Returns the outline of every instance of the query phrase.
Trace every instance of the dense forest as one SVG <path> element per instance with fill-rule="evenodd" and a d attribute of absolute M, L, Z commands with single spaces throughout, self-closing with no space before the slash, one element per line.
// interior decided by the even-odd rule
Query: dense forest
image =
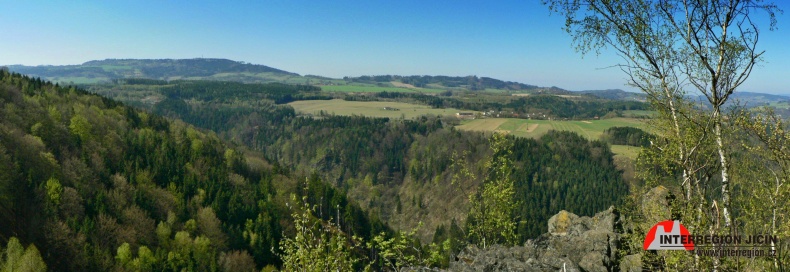
<path fill-rule="evenodd" d="M 455 221 L 464 223 L 467 201 L 462 190 L 474 190 L 479 184 L 475 181 L 466 181 L 460 186 L 449 185 L 455 170 L 451 168 L 453 154 L 468 151 L 470 162 L 478 172 L 483 171 L 482 160 L 489 154 L 486 136 L 479 133 L 456 131 L 444 118 L 427 116 L 413 120 L 393 120 L 377 118 L 324 115 L 315 118 L 298 116 L 291 107 L 276 104 L 265 96 L 254 99 L 240 100 L 248 91 L 211 83 L 194 82 L 200 96 L 191 95 L 169 98 L 153 107 L 154 112 L 183 120 L 200 127 L 214 131 L 222 137 L 261 152 L 269 159 L 304 175 L 315 172 L 325 180 L 346 193 L 367 211 L 400 229 L 414 228 L 421 220 L 426 226 L 417 232 L 424 241 L 430 241 L 435 228 Z M 612 160 L 613 155 L 606 144 L 596 141 L 590 142 L 575 134 L 564 132 L 552 132 L 539 139 L 512 138 L 517 167 L 512 171 L 516 178 L 517 200 L 526 204 L 514 215 L 525 220 L 519 230 L 520 239 L 535 237 L 546 230 L 545 219 L 563 208 L 587 216 L 614 204 L 627 193 L 627 188 Z M 379 93 L 376 97 L 389 98 L 395 93 Z M 281 91 L 259 88 L 260 92 L 278 93 Z M 420 98 L 433 96 L 414 95 L 409 97 Z M 243 85 L 248 88 L 258 86 Z"/>
<path fill-rule="evenodd" d="M 0 186 L 2 224 L 0 243 L 17 239 L 24 245 L 34 245 L 47 266 L 67 270 L 232 270 L 242 268 L 280 267 L 289 252 L 285 238 L 297 235 L 298 216 L 289 216 L 294 207 L 306 206 L 312 219 L 333 223 L 353 247 L 349 254 L 368 260 L 374 267 L 388 263 L 376 255 L 384 251 L 387 237 L 402 237 L 396 241 L 415 241 L 424 250 L 433 250 L 445 256 L 423 264 L 443 265 L 464 243 L 466 195 L 482 183 L 469 179 L 452 186 L 454 154 L 466 154 L 465 162 L 482 175 L 484 159 L 491 156 L 485 134 L 457 131 L 435 116 L 411 120 L 340 116 L 300 117 L 288 106 L 276 104 L 277 94 L 311 92 L 310 86 L 260 85 L 245 90 L 231 83 L 190 82 L 194 88 L 165 88 L 166 99 L 147 113 L 73 87 L 62 87 L 37 79 L 1 71 L 0 83 L 3 115 L 0 121 L 0 167 L 4 169 Z M 517 236 L 522 240 L 545 232 L 545 220 L 561 208 L 588 215 L 618 202 L 626 190 L 605 143 L 588 141 L 572 133 L 550 133 L 538 140 L 509 138 L 514 147 L 516 191 L 513 202 L 521 203 L 511 216 L 520 219 Z M 178 121 L 169 121 L 156 113 L 192 122 L 197 127 L 216 131 L 219 137 Z M 399 236 L 385 222 L 402 230 L 414 229 L 410 236 Z M 250 147 L 227 145 L 224 138 Z M 256 101 L 240 101 L 240 97 L 253 97 Z M 350 236 L 370 243 L 356 242 Z"/>
<path fill-rule="evenodd" d="M 0 121 L 0 198 L 0 243 L 17 239 L 24 245 L 34 244 L 47 266 L 61 270 L 104 271 L 118 269 L 166 271 L 194 270 L 205 271 L 222 270 L 229 271 L 258 269 L 267 265 L 277 266 L 281 264 L 278 247 L 281 237 L 294 234 L 294 229 L 289 210 L 300 205 L 291 201 L 291 194 L 308 196 L 307 201 L 316 201 L 316 195 L 330 196 L 325 200 L 341 217 L 338 222 L 347 233 L 370 239 L 373 233 L 392 232 L 380 221 L 368 218 L 364 211 L 338 191 L 320 181 L 316 175 L 301 177 L 257 157 L 246 156 L 242 151 L 222 143 L 220 139 L 180 122 L 171 122 L 162 117 L 130 108 L 120 103 L 70 87 L 63 87 L 0 70 L 0 103 L 2 110 Z"/>

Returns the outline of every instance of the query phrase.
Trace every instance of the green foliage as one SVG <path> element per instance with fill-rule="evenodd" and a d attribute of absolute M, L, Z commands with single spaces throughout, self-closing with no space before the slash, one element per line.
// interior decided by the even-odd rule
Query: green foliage
<path fill-rule="evenodd" d="M 419 231 L 418 235 L 424 241 L 430 239 L 430 230 L 453 219 L 460 220 L 464 217 L 440 211 L 444 209 L 460 212 L 468 209 L 466 196 L 460 196 L 447 184 L 453 174 L 449 161 L 453 152 L 472 151 L 470 161 L 482 164 L 488 144 L 480 134 L 454 131 L 445 119 L 428 116 L 411 120 L 393 120 L 355 116 L 323 116 L 319 118 L 300 118 L 291 107 L 275 105 L 271 102 L 236 97 L 232 92 L 211 91 L 216 94 L 213 101 L 168 99 L 154 106 L 155 111 L 179 118 L 200 127 L 209 129 L 261 152 L 276 161 L 278 169 L 301 172 L 316 172 L 321 180 L 328 181 L 351 199 L 359 203 L 372 203 L 362 211 L 334 200 L 336 197 L 318 193 L 309 200 L 321 209 L 319 216 L 326 219 L 330 214 L 340 218 L 345 230 L 349 230 L 346 224 L 353 225 L 354 233 L 368 239 L 375 233 L 375 224 L 367 226 L 357 224 L 366 213 L 377 214 L 380 220 L 406 222 L 397 227 L 403 229 L 414 228 L 415 221 L 405 220 L 419 211 L 427 211 L 430 219 L 423 221 L 428 227 Z M 521 238 L 535 237 L 546 230 L 544 221 L 562 208 L 584 215 L 590 215 L 615 203 L 625 192 L 625 185 L 608 157 L 612 153 L 600 143 L 583 141 L 552 133 L 543 140 L 516 139 L 513 151 L 517 158 L 514 163 L 519 166 L 514 173 L 518 198 L 531 208 L 518 207 L 518 218 L 535 218 L 519 225 L 518 231 Z M 433 99 L 433 96 L 400 97 L 396 93 L 377 94 L 382 99 Z M 449 201 L 430 201 L 416 192 L 430 190 L 430 195 L 446 197 Z M 233 84 L 214 83 L 218 88 L 222 86 L 232 91 Z M 203 85 L 194 82 L 195 94 Z M 340 203 L 342 215 L 338 216 L 335 208 Z M 478 180 L 463 186 L 478 186 Z M 404 185 L 404 195 L 396 197 Z M 593 198 L 585 195 L 599 195 L 603 197 Z M 311 190 L 318 190 L 319 186 L 310 186 Z"/>
<path fill-rule="evenodd" d="M 279 83 L 255 84 L 248 84 L 232 82 L 202 81 L 175 81 L 168 85 L 161 88 L 160 93 L 171 99 L 192 99 L 200 101 L 217 101 L 221 102 L 230 101 L 241 98 L 248 99 L 252 98 L 273 100 L 276 104 L 282 104 L 298 100 L 331 99 L 324 95 L 315 94 L 320 90 L 320 88 L 308 85 L 291 85 Z"/>
<path fill-rule="evenodd" d="M 296 232 L 294 238 L 286 237 L 280 243 L 279 249 L 283 252 L 281 256 L 284 263 L 284 269 L 290 271 L 354 271 L 354 266 L 359 260 L 351 254 L 359 241 L 355 238 L 347 238 L 343 233 L 338 231 L 336 226 L 331 221 L 325 221 L 314 218 L 313 212 L 317 208 L 307 203 L 306 196 L 300 202 L 294 194 L 291 201 L 298 203 L 292 215 Z"/>
<path fill-rule="evenodd" d="M 776 12 L 782 12 L 774 3 L 758 1 L 648 1 L 638 4 L 622 1 L 546 1 L 552 11 L 561 13 L 566 18 L 566 30 L 573 36 L 578 50 L 586 52 L 612 46 L 623 58 L 630 84 L 645 92 L 658 113 L 654 123 L 661 134 L 649 148 L 645 149 L 638 162 L 649 185 L 662 184 L 681 192 L 680 197 L 670 203 L 671 214 L 661 216 L 681 220 L 691 233 L 736 234 L 748 231 L 779 233 L 778 223 L 787 211 L 779 208 L 779 198 L 787 199 L 781 189 L 782 179 L 776 170 L 782 168 L 783 160 L 766 154 L 780 154 L 771 138 L 783 138 L 782 127 L 774 127 L 774 122 L 759 118 L 727 116 L 723 107 L 727 101 L 746 80 L 757 63 L 762 60 L 763 51 L 757 50 L 761 24 L 767 22 L 772 30 L 776 23 Z M 780 261 L 775 258 L 769 261 L 759 258 L 747 262 L 737 258 L 702 257 L 685 254 L 669 253 L 660 255 L 657 265 L 678 270 L 781 270 Z M 705 98 L 703 107 L 697 102 L 687 100 L 687 90 L 702 93 Z M 753 16 L 764 11 L 768 19 L 757 22 Z"/>
<path fill-rule="evenodd" d="M 648 147 L 650 144 L 650 140 L 656 137 L 638 128 L 630 127 L 613 127 L 605 130 L 601 137 L 603 141 L 607 142 L 613 145 L 626 145 L 640 147 Z"/>
<path fill-rule="evenodd" d="M 119 248 L 118 246 L 117 252 L 115 258 L 120 266 L 123 267 L 127 267 L 131 261 L 132 259 L 132 254 L 130 246 L 128 243 L 123 243 Z"/>
<path fill-rule="evenodd" d="M 0 258 L 0 271 L 4 272 L 21 271 L 47 271 L 47 267 L 35 245 L 31 244 L 25 250 L 16 237 L 11 237 L 9 240 L 4 253 Z"/>
<path fill-rule="evenodd" d="M 60 201 L 62 192 L 63 192 L 63 188 L 58 180 L 53 177 L 53 178 L 48 179 L 45 186 L 46 186 L 46 191 L 50 201 L 56 206 L 56 207 L 60 205 Z"/>
<path fill-rule="evenodd" d="M 408 232 L 402 231 L 397 232 L 396 236 L 391 238 L 387 238 L 389 235 L 383 232 L 373 237 L 367 246 L 371 249 L 377 252 L 378 258 L 388 267 L 396 271 L 400 271 L 405 268 L 424 267 L 437 263 L 433 258 L 441 258 L 441 251 L 438 249 L 430 248 L 435 251 L 431 251 L 427 257 L 422 257 L 422 250 L 415 236 L 417 228 Z M 418 227 L 422 225 L 421 222 Z"/>
<path fill-rule="evenodd" d="M 92 124 L 83 116 L 78 114 L 73 116 L 70 121 L 69 128 L 72 133 L 78 136 L 81 140 L 85 141 L 89 141 L 92 136 Z"/>
<path fill-rule="evenodd" d="M 416 241 L 430 241 L 430 231 L 461 217 L 455 216 L 468 205 L 465 194 L 458 196 L 449 184 L 452 174 L 450 153 L 468 150 L 471 172 L 482 177 L 480 167 L 490 151 L 482 134 L 455 131 L 438 117 L 403 120 L 331 116 L 320 119 L 298 117 L 290 107 L 242 99 L 222 84 L 206 83 L 207 92 L 201 93 L 197 82 L 189 91 L 177 92 L 159 110 L 218 133 L 206 133 L 179 121 L 171 122 L 155 114 L 146 113 L 75 88 L 64 88 L 21 76 L 0 72 L 0 99 L 3 103 L 0 127 L 0 178 L 0 216 L 9 224 L 0 224 L 0 235 L 7 237 L 14 233 L 34 238 L 49 266 L 72 270 L 155 270 L 160 271 L 218 269 L 239 262 L 250 268 L 248 253 L 256 268 L 283 265 L 282 237 L 295 237 L 295 223 L 285 215 L 290 193 L 306 196 L 304 201 L 310 205 L 313 220 L 326 223 L 315 225 L 314 236 L 330 248 L 348 252 L 346 260 L 364 260 L 365 249 L 351 250 L 353 244 L 362 247 L 379 233 L 386 233 L 381 243 L 397 236 L 383 220 L 412 216 L 419 210 L 430 212 L 428 228 L 414 230 L 407 239 L 393 240 L 391 245 L 408 240 L 414 242 L 404 256 L 418 256 L 423 264 L 445 266 L 462 245 L 460 228 L 454 225 L 431 245 L 423 246 Z M 616 201 L 618 181 L 607 147 L 562 134 L 552 134 L 543 139 L 513 139 L 511 179 L 520 202 L 513 218 L 537 218 L 517 226 L 518 237 L 536 236 L 553 210 L 563 205 L 591 213 Z M 248 145 L 254 152 L 226 146 L 217 135 Z M 592 200 L 580 198 L 564 199 L 585 193 L 582 188 L 602 197 Z M 55 199 L 59 204 L 56 211 L 41 213 Z M 230 98 L 221 102 L 203 101 L 212 96 Z M 319 230 L 330 222 L 332 226 L 322 239 Z M 587 175 L 557 169 L 577 169 L 595 174 Z M 464 181 L 464 188 L 475 188 L 480 182 Z M 255 87 L 240 86 L 255 98 Z M 117 254 L 126 242 L 130 254 Z M 359 261 L 353 269 L 361 269 L 366 265 Z M 591 187 L 590 180 L 606 181 Z M 384 263 L 375 263 L 371 267 L 376 270 Z M 396 199 L 404 199 L 397 210 Z M 399 187 L 406 188 L 400 196 Z"/>
<path fill-rule="evenodd" d="M 490 159 L 484 165 L 485 180 L 478 192 L 469 195 L 470 207 L 467 220 L 467 235 L 470 241 L 484 248 L 494 244 L 501 244 L 512 245 L 518 242 L 516 231 L 516 220 L 513 218 L 517 204 L 515 198 L 515 186 L 511 174 L 513 170 L 512 141 L 503 134 L 495 133 L 490 137 L 490 147 L 493 153 Z M 461 163 L 461 175 L 474 178 L 470 171 L 466 169 L 466 164 Z"/>
<path fill-rule="evenodd" d="M 69 270 L 105 271 L 120 268 L 131 270 L 158 271 L 218 269 L 221 251 L 251 253 L 253 268 L 282 264 L 276 254 L 283 230 L 292 228 L 292 220 L 278 216 L 285 211 L 286 195 L 296 192 L 292 178 L 279 166 L 273 171 L 264 158 L 261 167 L 251 168 L 246 153 L 223 144 L 215 134 L 207 134 L 179 122 L 170 122 L 159 116 L 136 110 L 75 88 L 64 88 L 19 75 L 0 71 L 0 112 L 0 209 L 0 237 L 20 236 L 34 238 L 49 266 Z M 326 200 L 340 205 L 340 211 L 345 215 L 343 226 L 360 233 L 387 230 L 381 222 L 370 224 L 368 215 L 343 195 L 316 179 L 311 184 L 334 197 Z"/>

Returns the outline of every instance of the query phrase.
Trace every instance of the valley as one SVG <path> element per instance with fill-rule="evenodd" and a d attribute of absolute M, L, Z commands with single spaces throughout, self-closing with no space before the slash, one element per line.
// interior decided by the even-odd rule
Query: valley
<path fill-rule="evenodd" d="M 714 1 L 657 0 L 427 1 L 135 1 L 4 1 L 0 15 L 0 161 L 0 272 L 21 271 L 305 272 L 496 271 L 790 271 L 790 54 L 783 53 L 790 41 L 785 14 L 790 1 L 762 0 Z"/>
<path fill-rule="evenodd" d="M 545 221 L 564 210 L 584 217 L 628 202 L 629 192 L 641 191 L 648 182 L 638 176 L 636 160 L 649 137 L 663 137 L 646 133 L 653 130 L 646 123 L 660 114 L 632 96 L 609 90 L 603 93 L 612 99 L 597 97 L 594 93 L 573 93 L 554 87 L 548 88 L 476 77 L 409 77 L 393 76 L 334 79 L 293 74 L 269 67 L 213 60 L 147 61 L 124 60 L 114 66 L 27 69 L 52 73 L 52 78 L 87 78 L 74 86 L 50 84 L 38 78 L 3 73 L 2 97 L 11 118 L 2 122 L 7 138 L 0 142 L 0 159 L 16 163 L 19 155 L 3 155 L 43 152 L 54 159 L 47 162 L 57 180 L 30 176 L 39 186 L 69 189 L 70 204 L 38 219 L 50 222 L 33 232 L 57 230 L 100 240 L 97 235 L 124 236 L 95 246 L 96 256 L 81 255 L 77 247 L 86 243 L 60 237 L 44 237 L 38 242 L 47 254 L 57 249 L 68 253 L 71 260 L 60 258 L 46 260 L 64 266 L 108 268 L 97 261 L 124 247 L 155 248 L 154 257 L 134 267 L 163 268 L 165 255 L 191 250 L 212 257 L 203 261 L 188 256 L 178 260 L 184 264 L 218 265 L 226 252 L 244 252 L 238 261 L 272 268 L 284 265 L 277 247 L 293 236 L 302 219 L 332 226 L 324 231 L 333 235 L 355 235 L 365 240 L 398 239 L 419 245 L 419 251 L 436 255 L 428 266 L 447 267 L 455 254 L 477 239 L 466 235 L 474 225 L 469 213 L 477 205 L 474 200 L 492 180 L 487 167 L 500 160 L 508 161 L 506 172 L 512 182 L 514 227 L 512 240 L 503 243 L 519 244 L 548 232 Z M 175 246 L 172 241 L 185 241 L 187 235 L 192 243 L 207 242 L 218 247 L 215 252 Z M 36 119 L 22 121 L 19 106 L 38 112 Z M 74 219 L 100 223 L 99 230 L 82 229 Z M 502 135 L 508 153 L 495 150 L 494 135 Z M 86 192 L 85 176 L 105 185 Z M 33 151 L 11 147 L 22 141 L 35 141 Z M 0 213 L 18 222 L 8 228 L 21 229 L 31 223 Z M 110 210 L 97 204 L 107 195 L 113 195 Z M 121 197 L 118 189 L 139 193 L 140 198 Z M 121 145 L 124 154 L 108 152 L 106 145 Z M 299 205 L 305 217 L 289 216 L 292 207 Z M 373 244 L 349 242 L 351 247 L 373 249 Z M 33 173 L 25 166 L 12 173 L 16 176 Z M 161 76 L 148 78 L 123 78 L 156 73 Z M 143 234 L 163 231 L 157 240 Z M 113 223 L 119 226 L 117 233 L 108 233 Z M 177 235 L 164 234 L 166 227 Z"/>

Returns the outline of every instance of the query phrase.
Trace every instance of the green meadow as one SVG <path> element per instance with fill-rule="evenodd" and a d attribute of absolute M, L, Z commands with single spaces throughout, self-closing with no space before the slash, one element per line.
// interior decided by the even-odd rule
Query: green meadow
<path fill-rule="evenodd" d="M 338 115 L 360 115 L 374 117 L 401 118 L 409 119 L 425 115 L 444 115 L 442 116 L 454 115 L 461 110 L 450 108 L 440 109 L 432 108 L 429 106 L 398 102 L 380 101 L 348 101 L 340 99 L 334 99 L 332 100 L 317 100 L 295 101 L 296 102 L 287 103 L 300 113 L 317 115 L 321 112 Z M 386 107 L 390 108 L 390 110 L 384 109 Z M 465 112 L 474 112 L 472 111 L 462 111 Z"/>
<path fill-rule="evenodd" d="M 515 136 L 533 138 L 537 138 L 551 130 L 571 131 L 583 136 L 590 140 L 598 140 L 605 130 L 612 127 L 622 127 L 627 126 L 631 127 L 644 128 L 644 124 L 641 120 L 632 118 L 615 118 L 599 120 L 579 121 L 532 120 L 509 118 L 487 118 L 485 119 L 480 119 L 464 121 L 461 125 L 457 126 L 458 129 L 472 131 L 495 131 L 507 133 Z M 616 154 L 635 159 L 639 152 L 639 148 L 630 146 L 612 145 L 612 151 Z"/>

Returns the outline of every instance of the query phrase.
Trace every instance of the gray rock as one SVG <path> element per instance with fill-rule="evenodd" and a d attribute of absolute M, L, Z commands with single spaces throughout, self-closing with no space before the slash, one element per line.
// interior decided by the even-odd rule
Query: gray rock
<path fill-rule="evenodd" d="M 572 213 L 562 210 L 557 214 L 551 217 L 548 222 L 548 232 L 553 235 L 566 235 L 570 227 L 572 222 L 576 221 L 579 217 Z"/>
<path fill-rule="evenodd" d="M 614 226 L 617 219 L 617 214 L 612 207 L 607 210 L 599 213 L 592 217 L 581 217 L 566 211 L 562 211 L 552 217 L 548 223 L 549 232 L 535 239 L 529 240 L 523 246 L 507 247 L 495 245 L 485 249 L 470 247 L 459 254 L 456 261 L 451 262 L 449 270 L 454 271 L 606 271 L 614 269 L 617 263 L 616 257 L 619 235 L 614 232 Z"/>
<path fill-rule="evenodd" d="M 579 263 L 579 267 L 585 271 L 596 272 L 606 272 L 607 270 L 606 266 L 604 266 L 603 257 L 600 252 L 589 252 L 584 255 Z"/>
<path fill-rule="evenodd" d="M 623 258 L 620 263 L 620 271 L 623 272 L 638 272 L 643 271 L 642 266 L 641 257 L 643 256 L 640 254 L 634 254 L 632 255 L 628 255 L 624 257 Z"/>

